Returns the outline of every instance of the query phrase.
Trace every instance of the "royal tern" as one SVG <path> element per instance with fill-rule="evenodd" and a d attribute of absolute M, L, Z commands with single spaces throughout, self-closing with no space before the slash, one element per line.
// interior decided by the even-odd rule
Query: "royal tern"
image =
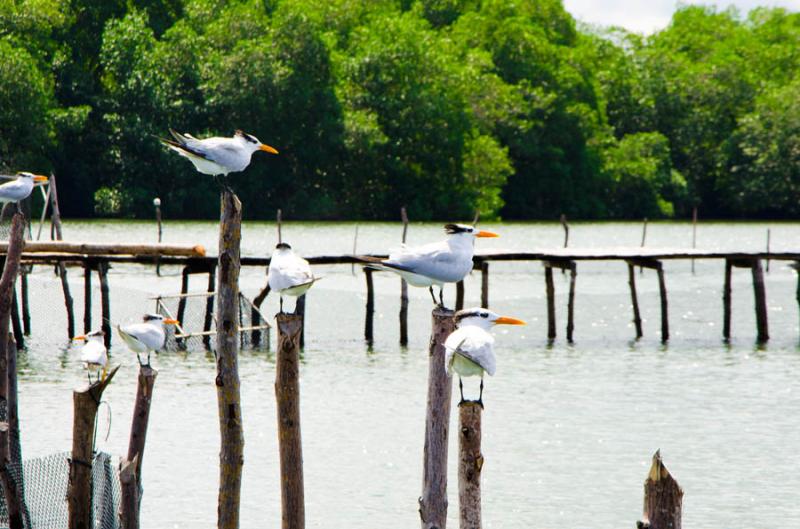
<path fill-rule="evenodd" d="M 496 358 L 493 350 L 494 338 L 488 330 L 494 325 L 500 324 L 525 325 L 524 321 L 514 318 L 501 316 L 485 308 L 472 308 L 459 311 L 454 315 L 457 328 L 445 341 L 446 356 L 445 363 L 449 374 L 456 372 L 459 376 L 459 386 L 461 394 L 461 402 L 464 402 L 462 377 L 475 376 L 481 376 L 480 395 L 477 402 L 482 404 L 483 378 L 484 371 L 493 377 L 496 367 Z"/>
<path fill-rule="evenodd" d="M 214 137 L 198 139 L 188 134 L 181 134 L 171 129 L 169 130 L 175 140 L 161 139 L 162 143 L 190 160 L 199 172 L 217 177 L 225 177 L 231 172 L 239 172 L 244 170 L 249 164 L 253 153 L 259 150 L 274 154 L 279 154 L 277 150 L 270 146 L 262 143 L 255 137 L 240 130 L 236 130 L 233 138 Z"/>
<path fill-rule="evenodd" d="M 150 366 L 150 353 L 164 348 L 166 340 L 165 324 L 178 324 L 179 322 L 173 319 L 168 319 L 161 315 L 157 314 L 145 314 L 143 317 L 143 322 L 129 325 L 122 327 L 118 325 L 117 328 L 120 335 L 130 349 L 137 354 L 137 358 L 142 366 Z M 147 362 L 142 364 L 140 353 L 147 352 Z"/>
<path fill-rule="evenodd" d="M 95 381 L 101 381 L 105 379 L 108 360 L 107 350 L 104 343 L 104 333 L 101 329 L 89 333 L 85 335 L 77 336 L 72 340 L 82 340 L 86 342 L 81 349 L 81 360 L 84 364 L 90 384 L 92 383 L 91 374 L 93 372 L 102 371 Z"/>
<path fill-rule="evenodd" d="M 0 185 L 0 202 L 19 202 L 27 198 L 31 193 L 36 183 L 44 183 L 48 182 L 48 177 L 33 174 L 28 172 L 20 172 L 15 179 Z"/>
<path fill-rule="evenodd" d="M 298 297 L 304 294 L 319 278 L 315 278 L 307 260 L 295 255 L 290 245 L 286 243 L 279 243 L 271 257 L 268 274 L 268 283 L 270 290 L 280 293 L 280 309 L 283 313 L 283 294 Z"/>
<path fill-rule="evenodd" d="M 378 259 L 367 257 L 360 257 L 371 268 L 395 272 L 405 279 L 408 284 L 417 287 L 428 287 L 435 304 L 437 303 L 433 289 L 434 284 L 439 287 L 439 305 L 443 305 L 443 284 L 448 283 L 455 283 L 463 279 L 473 267 L 474 239 L 478 237 L 500 237 L 492 232 L 479 230 L 472 226 L 457 224 L 447 224 L 444 229 L 449 236 L 447 240 L 418 247 L 404 246 L 397 250 L 391 251 L 388 259 Z"/>

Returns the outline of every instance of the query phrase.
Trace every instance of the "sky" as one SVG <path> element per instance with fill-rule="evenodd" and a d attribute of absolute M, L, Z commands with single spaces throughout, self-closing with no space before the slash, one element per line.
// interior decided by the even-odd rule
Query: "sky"
<path fill-rule="evenodd" d="M 584 22 L 605 26 L 617 25 L 632 31 L 648 34 L 667 26 L 677 5 L 684 4 L 696 4 L 717 5 L 721 10 L 733 4 L 740 12 L 745 13 L 755 7 L 782 7 L 792 11 L 800 11 L 800 0 L 727 0 L 717 1 L 683 0 L 679 2 L 675 0 L 563 0 L 565 8 L 577 19 Z"/>

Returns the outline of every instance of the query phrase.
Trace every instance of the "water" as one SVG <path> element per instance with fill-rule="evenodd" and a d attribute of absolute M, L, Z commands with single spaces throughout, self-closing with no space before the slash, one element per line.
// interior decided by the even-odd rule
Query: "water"
<path fill-rule="evenodd" d="M 723 262 L 698 260 L 694 276 L 687 261 L 665 263 L 672 333 L 669 345 L 661 346 L 658 289 L 654 271 L 637 276 L 645 337 L 636 343 L 624 263 L 578 263 L 575 345 L 565 344 L 567 277 L 556 272 L 558 340 L 547 346 L 543 272 L 540 263 L 491 263 L 490 304 L 498 312 L 528 320 L 528 327 L 497 328 L 498 373 L 486 380 L 483 440 L 483 515 L 486 528 L 631 527 L 641 515 L 642 487 L 653 453 L 660 448 L 666 464 L 684 489 L 684 526 L 710 529 L 800 527 L 800 475 L 794 450 L 800 443 L 800 394 L 796 273 L 784 263 L 773 262 L 766 280 L 771 342 L 757 348 L 750 272 L 734 269 L 732 343 L 721 341 Z M 323 278 L 308 295 L 306 347 L 301 366 L 301 404 L 308 527 L 406 528 L 418 525 L 417 502 L 421 487 L 430 302 L 427 291 L 411 288 L 409 348 L 398 347 L 399 279 L 376 273 L 376 342 L 371 350 L 362 341 L 365 294 L 363 274 L 347 265 L 318 268 Z M 202 350 L 181 354 L 162 354 L 153 360 L 158 371 L 143 469 L 142 526 L 150 528 L 212 528 L 216 522 L 219 440 L 213 356 Z M 24 456 L 35 457 L 71 447 L 71 390 L 85 382 L 75 347 L 68 345 L 61 290 L 49 267 L 37 267 L 31 280 L 33 331 L 21 360 L 20 400 Z M 243 351 L 240 360 L 245 447 L 241 527 L 277 527 L 281 520 L 274 390 L 274 351 Z M 152 267 L 117 265 L 110 272 L 112 320 L 126 322 L 153 308 L 152 295 L 179 293 L 180 268 L 163 266 L 164 277 L 156 277 Z M 110 355 L 122 367 L 104 397 L 112 409 L 111 424 L 102 408 L 97 448 L 116 454 L 126 453 L 135 390 L 136 362 L 116 337 Z M 355 224 L 284 223 L 283 236 L 303 255 L 351 253 Z M 757 250 L 766 246 L 766 223 L 701 223 L 697 248 Z M 557 223 L 482 225 L 503 234 L 500 239 L 478 240 L 480 247 L 511 249 L 562 246 L 564 234 Z M 157 233 L 153 222 L 70 222 L 63 229 L 70 240 L 151 242 Z M 640 245 L 640 223 L 573 224 L 570 247 Z M 164 242 L 204 244 L 213 255 L 218 241 L 215 223 L 183 222 L 165 224 Z M 400 239 L 400 224 L 361 224 L 357 251 L 380 253 Z M 247 222 L 243 228 L 243 255 L 265 255 L 276 243 L 274 224 Z M 691 224 L 649 223 L 648 246 L 691 246 Z M 800 223 L 775 223 L 772 227 L 772 250 L 800 249 Z M 457 527 L 456 436 L 450 435 L 450 527 Z M 409 243 L 429 242 L 443 237 L 439 224 L 411 224 Z M 265 283 L 264 269 L 242 270 L 242 291 L 252 298 Z M 79 330 L 82 326 L 82 273 L 71 268 L 70 277 Z M 466 280 L 467 307 L 479 303 L 480 274 Z M 203 291 L 207 278 L 193 275 L 189 289 Z M 278 301 L 268 297 L 263 313 L 275 314 Z M 95 327 L 99 327 L 99 293 L 94 289 Z M 476 381 L 466 383 L 468 396 L 477 393 Z M 454 301 L 454 288 L 448 288 L 445 301 Z"/>

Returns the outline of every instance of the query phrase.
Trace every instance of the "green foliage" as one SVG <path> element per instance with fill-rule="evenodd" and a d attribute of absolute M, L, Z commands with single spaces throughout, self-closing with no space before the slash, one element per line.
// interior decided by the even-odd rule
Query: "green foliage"
<path fill-rule="evenodd" d="M 7 170 L 57 170 L 65 215 L 151 216 L 153 195 L 163 196 L 165 216 L 214 218 L 219 210 L 215 183 L 158 142 L 172 128 L 198 136 L 229 135 L 239 127 L 279 149 L 279 157 L 257 153 L 245 174 L 232 176 L 250 218 L 270 218 L 279 206 L 292 218 L 395 218 L 401 205 L 417 220 L 471 218 L 477 208 L 484 218 L 556 218 L 563 212 L 574 218 L 680 217 L 699 204 L 705 215 L 789 216 L 798 213 L 798 72 L 800 68 L 800 14 L 762 7 L 747 14 L 707 7 L 680 6 L 667 28 L 646 38 L 620 29 L 580 30 L 558 0 L 59 0 L 0 0 L 0 166 Z"/>

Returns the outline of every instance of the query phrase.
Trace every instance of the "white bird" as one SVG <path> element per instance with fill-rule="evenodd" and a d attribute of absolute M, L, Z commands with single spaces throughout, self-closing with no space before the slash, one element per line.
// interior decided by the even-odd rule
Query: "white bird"
<path fill-rule="evenodd" d="M 101 330 L 97 330 L 84 335 L 74 337 L 73 340 L 82 340 L 86 342 L 81 349 L 81 360 L 84 364 L 90 384 L 92 384 L 91 373 L 100 370 L 101 372 L 96 381 L 101 381 L 105 379 L 107 371 L 108 356 L 106 347 L 104 343 L 104 337 L 105 333 Z"/>
<path fill-rule="evenodd" d="M 428 287 L 435 304 L 437 303 L 433 290 L 434 285 L 439 287 L 439 305 L 443 305 L 443 284 L 448 283 L 456 283 L 464 278 L 473 267 L 474 241 L 476 237 L 500 237 L 496 233 L 479 230 L 472 226 L 457 224 L 447 224 L 444 229 L 449 235 L 447 240 L 418 247 L 403 246 L 399 249 L 391 251 L 388 259 L 379 259 L 363 256 L 358 258 L 367 262 L 370 268 L 395 272 L 405 279 L 411 285 L 417 287 Z"/>
<path fill-rule="evenodd" d="M 150 366 L 150 353 L 164 348 L 166 341 L 166 332 L 164 326 L 166 324 L 178 324 L 179 322 L 173 319 L 168 319 L 161 315 L 157 314 L 144 314 L 142 323 L 131 324 L 124 327 L 117 326 L 118 332 L 128 347 L 137 354 L 140 365 L 145 366 Z M 147 362 L 142 364 L 140 353 L 147 352 Z"/>
<path fill-rule="evenodd" d="M 304 294 L 319 279 L 314 276 L 308 261 L 294 254 L 290 245 L 286 243 L 279 243 L 271 257 L 268 274 L 268 283 L 270 290 L 278 292 L 281 297 L 280 304 L 282 313 L 283 294 L 298 297 Z"/>
<path fill-rule="evenodd" d="M 461 395 L 461 402 L 464 402 L 462 377 L 481 376 L 480 391 L 480 396 L 477 402 L 482 404 L 483 378 L 484 372 L 493 377 L 496 369 L 496 359 L 493 348 L 494 338 L 489 331 L 492 326 L 498 324 L 525 325 L 524 321 L 519 319 L 501 316 L 485 308 L 472 308 L 459 311 L 454 315 L 457 328 L 445 341 L 445 364 L 450 376 L 454 372 L 459 375 L 459 384 Z"/>
<path fill-rule="evenodd" d="M 28 172 L 20 172 L 15 179 L 0 185 L 0 202 L 18 202 L 27 198 L 31 193 L 36 183 L 44 183 L 48 182 L 48 177 L 33 174 Z"/>
<path fill-rule="evenodd" d="M 160 139 L 163 144 L 190 160 L 194 165 L 198 172 L 214 176 L 226 176 L 231 172 L 241 172 L 250 164 L 252 154 L 259 150 L 274 154 L 279 154 L 277 150 L 270 146 L 262 143 L 255 137 L 240 130 L 236 130 L 233 138 L 214 137 L 198 139 L 188 134 L 181 134 L 171 129 L 169 130 L 175 141 L 168 139 Z"/>

